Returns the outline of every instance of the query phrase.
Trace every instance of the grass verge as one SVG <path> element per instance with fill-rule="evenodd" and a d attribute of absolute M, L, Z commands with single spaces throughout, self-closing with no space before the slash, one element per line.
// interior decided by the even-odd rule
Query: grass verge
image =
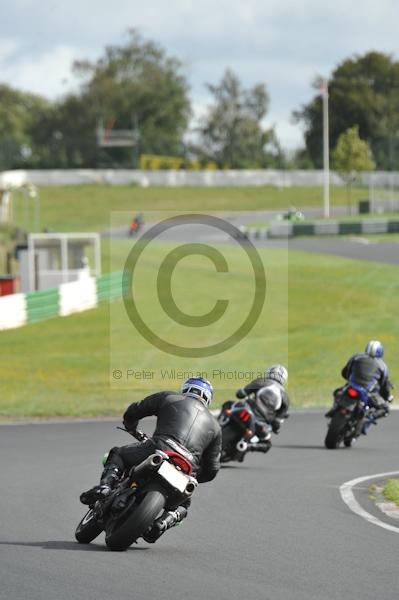
<path fill-rule="evenodd" d="M 399 506 L 399 479 L 391 479 L 386 482 L 386 483 L 383 490 L 383 494 L 385 498 L 393 502 L 397 505 Z"/>
<path fill-rule="evenodd" d="M 267 271 L 267 300 L 260 318 L 247 337 L 230 350 L 217 356 L 200 359 L 172 357 L 153 347 L 139 335 L 128 320 L 121 301 L 82 313 L 0 333 L 0 416 L 82 416 L 119 415 L 127 404 L 157 389 L 176 389 L 181 383 L 177 377 L 162 378 L 161 369 L 201 369 L 209 374 L 215 385 L 215 407 L 234 391 L 242 381 L 224 381 L 212 375 L 214 368 L 226 372 L 237 367 L 243 370 L 263 369 L 272 362 L 288 363 L 290 376 L 289 389 L 294 407 L 329 405 L 332 390 L 341 383 L 340 370 L 350 354 L 362 349 L 368 339 L 383 339 L 388 363 L 398 354 L 399 324 L 397 319 L 398 271 L 394 266 L 293 251 L 288 252 L 261 248 L 260 252 Z M 226 320 L 203 332 L 191 329 L 189 335 L 169 321 L 153 295 L 156 267 L 170 248 L 167 244 L 154 246 L 154 252 L 143 261 L 138 297 L 142 310 L 159 334 L 187 345 L 188 341 L 225 334 L 244 313 L 250 292 L 248 266 L 233 247 L 219 248 L 234 266 L 228 280 L 210 269 L 206 258 L 198 257 L 195 264 L 185 259 L 180 262 L 173 279 L 173 291 L 180 309 L 190 314 L 202 314 L 212 308 L 216 298 L 223 298 L 227 288 L 235 310 L 226 314 Z M 140 380 L 111 382 L 111 372 L 115 369 L 152 370 L 157 372 L 150 382 Z M 126 250 L 120 243 L 117 262 L 125 260 Z M 392 363 L 392 379 L 398 381 L 399 367 Z"/>
<path fill-rule="evenodd" d="M 111 211 L 126 211 L 132 218 L 136 212 L 154 211 L 171 210 L 179 211 L 183 210 L 224 211 L 244 211 L 278 209 L 284 210 L 293 205 L 299 208 L 313 206 L 322 206 L 322 189 L 318 187 L 304 187 L 278 188 L 274 186 L 238 187 L 207 187 L 200 188 L 184 187 L 180 188 L 156 187 L 143 188 L 135 186 L 80 185 L 82 186 L 47 186 L 40 188 L 40 204 L 41 228 L 47 227 L 54 231 L 98 231 L 109 228 Z M 346 203 L 346 189 L 334 186 L 331 190 L 331 205 L 342 205 Z M 21 200 L 17 198 L 14 209 L 16 223 L 26 227 L 24 207 Z M 368 189 L 356 187 L 353 191 L 353 206 L 359 200 L 368 196 Z M 122 214 L 120 225 L 129 225 Z"/>

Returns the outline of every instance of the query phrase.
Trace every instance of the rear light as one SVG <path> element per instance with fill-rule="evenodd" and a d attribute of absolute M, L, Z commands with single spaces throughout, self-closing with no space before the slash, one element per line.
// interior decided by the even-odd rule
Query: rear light
<path fill-rule="evenodd" d="M 358 391 L 355 389 L 351 387 L 349 387 L 347 391 L 348 395 L 352 398 L 357 398 L 359 395 Z"/>

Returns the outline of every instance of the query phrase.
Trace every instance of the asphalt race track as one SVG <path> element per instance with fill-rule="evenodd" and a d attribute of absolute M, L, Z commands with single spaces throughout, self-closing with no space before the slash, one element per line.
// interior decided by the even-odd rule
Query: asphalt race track
<path fill-rule="evenodd" d="M 213 483 L 202 485 L 196 495 L 188 518 L 183 525 L 170 531 L 153 546 L 142 542 L 123 554 L 106 551 L 102 534 L 92 545 L 80 545 L 74 541 L 74 530 L 84 511 L 78 500 L 79 493 L 97 481 L 102 453 L 112 446 L 130 442 L 125 434 L 116 430 L 117 422 L 66 423 L 0 426 L 1 473 L 0 598 L 10 600 L 205 600 L 209 599 L 236 600 L 397 600 L 399 583 L 397 566 L 399 535 L 371 524 L 349 510 L 340 497 L 339 485 L 360 476 L 398 470 L 398 443 L 399 413 L 393 413 L 359 441 L 356 448 L 331 451 L 324 449 L 325 420 L 320 412 L 293 413 L 285 424 L 268 455 L 249 455 L 244 463 L 225 467 Z M 154 420 L 146 420 L 143 428 L 151 432 Z"/>
<path fill-rule="evenodd" d="M 286 248 L 339 256 L 352 259 L 380 262 L 391 264 L 399 264 L 399 244 L 395 242 L 374 242 L 361 236 L 341 238 L 337 236 L 329 238 L 316 237 L 272 240 L 251 240 L 255 246 L 275 248 Z M 235 243 L 226 233 L 215 228 L 201 225 L 195 225 L 188 227 L 174 227 L 158 238 L 167 241 L 190 242 L 194 241 L 211 244 Z M 234 213 L 228 213 L 216 215 L 238 228 L 242 225 L 253 222 L 258 218 L 271 218 L 278 211 L 265 211 L 261 212 Z M 111 237 L 115 239 L 128 237 L 127 226 L 102 232 L 103 237 Z M 153 224 L 144 225 L 143 232 L 150 230 Z M 310 214 L 312 209 L 307 209 Z"/>

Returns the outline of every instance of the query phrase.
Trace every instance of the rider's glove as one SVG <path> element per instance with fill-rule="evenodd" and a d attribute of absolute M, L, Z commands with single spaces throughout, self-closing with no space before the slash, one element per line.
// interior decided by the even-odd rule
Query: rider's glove
<path fill-rule="evenodd" d="M 390 403 L 394 400 L 394 396 L 391 394 L 388 399 L 388 403 L 389 401 Z"/>
<path fill-rule="evenodd" d="M 126 430 L 131 434 L 132 434 L 136 433 L 137 427 L 137 421 L 133 423 L 128 423 L 127 421 L 123 421 L 123 424 Z"/>

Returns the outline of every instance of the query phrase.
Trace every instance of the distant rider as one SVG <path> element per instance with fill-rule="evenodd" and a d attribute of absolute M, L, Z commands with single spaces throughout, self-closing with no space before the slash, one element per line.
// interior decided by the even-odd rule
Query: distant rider
<path fill-rule="evenodd" d="M 389 403 L 394 399 L 390 391 L 394 388 L 389 380 L 389 374 L 387 364 L 382 360 L 384 353 L 384 348 L 381 342 L 377 340 L 368 341 L 364 353 L 357 353 L 352 356 L 342 370 L 341 375 L 350 383 L 361 387 L 367 391 L 370 404 L 374 409 L 373 416 L 375 420 L 385 416 L 389 413 Z M 345 386 L 335 390 L 333 407 L 326 414 L 327 417 L 332 417 L 337 406 L 337 400 Z M 368 429 L 369 421 L 363 427 L 362 431 L 365 435 Z"/>
<path fill-rule="evenodd" d="M 125 471 L 138 464 L 158 449 L 165 451 L 170 450 L 180 453 L 192 464 L 193 476 L 201 483 L 213 480 L 220 469 L 221 439 L 221 429 L 215 418 L 208 409 L 213 395 L 213 388 L 209 381 L 200 377 L 187 379 L 183 384 L 180 393 L 168 391 L 160 392 L 150 395 L 140 402 L 131 404 L 124 413 L 123 422 L 128 432 L 135 432 L 140 418 L 157 415 L 156 427 L 152 439 L 120 447 L 111 448 L 106 462 L 99 485 L 81 494 L 80 499 L 83 504 L 93 505 L 97 499 L 107 497 Z M 168 529 L 178 523 L 186 517 L 190 499 L 177 506 L 168 506 L 162 515 L 156 521 L 153 526 L 143 537 L 148 542 L 153 543 Z"/>
<path fill-rule="evenodd" d="M 140 230 L 144 223 L 144 219 L 142 213 L 138 213 L 132 220 L 130 225 L 129 232 L 130 236 L 132 236 L 136 234 Z"/>
<path fill-rule="evenodd" d="M 256 419 L 255 429 L 255 433 L 259 440 L 257 447 L 264 447 L 265 452 L 271 447 L 270 436 L 270 425 L 274 434 L 278 434 L 282 423 L 288 415 L 289 397 L 285 389 L 288 378 L 288 371 L 283 365 L 275 364 L 265 371 L 264 377 L 258 378 L 236 391 L 236 397 L 246 401 L 251 407 Z M 223 405 L 222 410 L 231 407 L 234 403 L 230 401 Z"/>

